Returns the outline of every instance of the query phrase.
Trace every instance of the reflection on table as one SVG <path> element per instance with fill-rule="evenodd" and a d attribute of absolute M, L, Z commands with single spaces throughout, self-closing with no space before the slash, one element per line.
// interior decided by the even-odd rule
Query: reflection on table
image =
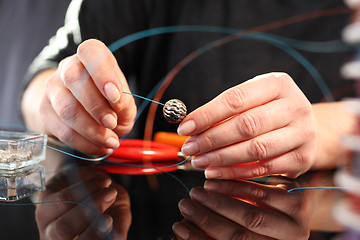
<path fill-rule="evenodd" d="M 149 185 L 149 176 L 135 175 L 115 175 L 100 171 L 96 167 L 99 163 L 93 164 L 61 156 L 53 152 L 45 161 L 48 177 L 45 191 L 39 193 L 35 201 L 40 202 L 36 209 L 36 219 L 42 239 L 81 239 L 89 236 L 94 239 L 237 239 L 310 239 L 333 239 L 324 233 L 341 233 L 344 228 L 332 217 L 332 209 L 339 199 L 343 198 L 343 191 L 331 189 L 287 192 L 290 189 L 303 186 L 334 186 L 333 179 L 334 172 L 309 172 L 295 180 L 277 176 L 267 177 L 249 181 L 241 180 L 232 181 L 206 180 L 203 176 L 203 172 L 196 170 L 182 170 L 173 172 L 171 176 L 166 173 L 152 175 L 155 185 Z M 173 176 L 184 182 L 185 186 L 191 189 L 190 194 L 184 188 Z"/>

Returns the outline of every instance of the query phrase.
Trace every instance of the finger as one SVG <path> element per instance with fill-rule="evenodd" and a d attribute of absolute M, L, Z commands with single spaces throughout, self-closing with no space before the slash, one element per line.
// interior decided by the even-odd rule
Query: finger
<path fill-rule="evenodd" d="M 307 171 L 310 167 L 308 161 L 305 159 L 304 154 L 297 150 L 292 151 L 272 159 L 266 159 L 250 163 L 234 165 L 226 167 L 210 167 L 205 170 L 205 175 L 207 178 L 228 179 L 249 179 L 273 175 L 285 175 L 291 178 L 295 178 Z"/>
<path fill-rule="evenodd" d="M 87 71 L 82 64 L 76 55 L 71 56 L 63 61 L 64 63 L 61 64 L 60 73 L 61 78 L 65 86 L 70 90 L 73 95 L 80 103 L 89 114 L 100 124 L 107 128 L 112 129 L 116 128 L 117 122 L 117 117 L 116 113 L 112 110 L 108 102 L 104 98 L 97 88 Z"/>
<path fill-rule="evenodd" d="M 80 235 L 77 239 L 79 240 L 84 239 L 90 239 L 94 240 L 99 239 L 99 240 L 106 239 L 117 239 L 115 238 L 111 238 L 110 232 L 113 226 L 113 220 L 111 216 L 107 214 L 106 214 L 98 218 L 100 219 L 96 222 L 95 222 L 90 226 L 83 232 Z"/>
<path fill-rule="evenodd" d="M 106 99 L 110 102 L 111 106 L 118 115 L 118 123 L 121 123 L 128 128 L 131 128 L 136 114 L 136 109 L 135 102 L 133 97 L 124 97 L 123 91 L 130 92 L 127 82 L 117 63 L 116 59 L 108 48 L 101 42 L 97 40 L 91 39 L 79 45 L 77 52 L 78 57 L 85 67 L 99 90 Z"/>
<path fill-rule="evenodd" d="M 285 214 L 294 219 L 299 218 L 308 207 L 307 201 L 304 201 L 304 192 L 298 192 L 295 194 L 290 194 L 284 189 L 280 187 L 260 184 L 252 182 L 246 181 L 229 181 L 211 180 L 207 180 L 204 185 L 205 190 L 208 192 L 214 192 L 222 194 L 240 199 L 243 199 L 256 205 L 276 210 Z"/>
<path fill-rule="evenodd" d="M 201 188 L 193 188 L 190 193 L 191 198 L 197 201 L 218 214 L 224 216 L 228 219 L 237 223 L 249 230 L 255 233 L 277 239 L 305 239 L 305 235 L 309 233 L 302 228 L 299 228 L 294 220 L 276 211 L 272 211 L 246 203 L 237 199 L 227 197 L 220 194 L 208 192 Z"/>
<path fill-rule="evenodd" d="M 46 186 L 46 192 L 51 193 L 55 193 L 61 191 L 66 188 L 80 182 L 84 183 L 84 188 L 89 189 L 91 188 L 85 185 L 87 185 L 89 181 L 98 181 L 102 182 L 104 178 L 104 183 L 107 183 L 105 187 L 107 187 L 111 184 L 111 180 L 106 172 L 95 170 L 92 168 L 81 168 L 73 167 L 67 168 L 61 171 L 56 173 L 56 175 L 52 177 L 47 181 Z"/>
<path fill-rule="evenodd" d="M 70 203 L 72 202 L 81 202 L 85 199 L 91 194 L 101 189 L 109 187 L 112 181 L 107 177 L 100 176 L 93 178 L 87 180 L 83 182 L 78 182 L 67 187 L 57 192 L 51 192 L 54 191 L 50 186 L 44 193 L 45 196 L 41 198 L 41 202 L 55 202 L 52 204 L 42 204 L 38 206 L 39 211 L 37 213 L 37 220 L 41 220 L 42 224 L 45 225 L 54 220 L 68 211 L 76 205 Z M 54 209 L 54 204 L 57 206 Z"/>
<path fill-rule="evenodd" d="M 126 190 L 119 185 L 117 184 L 113 184 L 112 187 L 115 188 L 118 192 L 118 194 L 115 201 L 110 208 L 106 210 L 106 213 L 112 216 L 113 218 L 114 226 L 112 230 L 111 235 L 114 239 L 127 239 L 127 234 L 132 220 L 130 202 L 130 198 Z"/>
<path fill-rule="evenodd" d="M 280 99 L 249 110 L 237 115 L 229 120 L 217 125 L 198 135 L 189 138 L 182 147 L 182 152 L 188 156 L 199 155 L 225 146 L 244 141 L 278 128 L 282 128 L 291 122 L 294 115 L 294 106 L 284 99 Z"/>
<path fill-rule="evenodd" d="M 100 147 L 93 143 L 88 140 L 75 131 L 61 120 L 55 112 L 47 98 L 41 103 L 40 111 L 42 115 L 44 120 L 44 125 L 47 127 L 46 132 L 56 137 L 61 141 L 66 144 L 80 151 L 85 152 L 91 154 L 105 155 L 111 152 L 113 150 Z"/>
<path fill-rule="evenodd" d="M 136 107 L 134 104 L 134 97 L 128 94 L 123 94 L 121 99 L 120 102 L 115 109 L 118 115 L 118 123 L 115 129 L 112 130 L 119 136 L 122 136 L 129 133 L 133 127 L 136 114 Z"/>
<path fill-rule="evenodd" d="M 98 124 L 85 110 L 70 91 L 57 82 L 56 77 L 48 81 L 46 94 L 54 110 L 62 121 L 64 121 L 68 126 L 72 128 L 78 133 L 85 138 L 95 144 L 101 147 L 111 148 L 113 149 L 117 148 L 119 144 L 117 135 L 112 131 Z"/>
<path fill-rule="evenodd" d="M 238 143 L 203 154 L 195 156 L 192 160 L 192 165 L 199 168 L 202 168 L 214 166 L 225 166 L 261 160 L 271 158 L 293 150 L 302 145 L 305 133 L 296 127 L 286 127 L 263 134 L 250 140 Z"/>
<path fill-rule="evenodd" d="M 80 44 L 77 50 L 77 56 L 84 66 L 98 88 L 102 94 L 109 102 L 116 103 L 120 100 L 120 97 L 123 90 L 123 86 L 126 85 L 126 79 L 122 76 L 118 76 L 114 69 L 115 61 L 114 57 L 108 48 L 102 42 L 93 39 L 89 39 Z"/>
<path fill-rule="evenodd" d="M 107 183 L 106 187 L 108 187 L 112 182 L 111 178 L 109 176 L 106 172 L 100 171 L 93 168 L 78 168 L 74 167 L 76 168 L 71 168 L 67 170 L 66 169 L 64 173 L 65 177 L 70 184 L 74 184 L 80 182 L 86 182 L 86 183 L 91 180 L 96 178 L 100 179 L 104 179 Z M 90 186 L 86 186 L 87 189 L 90 189 Z"/>
<path fill-rule="evenodd" d="M 114 132 L 100 125 L 89 115 L 68 90 L 62 88 L 62 91 L 58 90 L 57 94 L 53 94 L 50 98 L 51 105 L 52 105 L 54 110 L 60 119 L 66 123 L 72 129 L 92 143 L 97 145 L 100 147 L 115 149 L 119 146 L 119 142 L 118 137 Z"/>
<path fill-rule="evenodd" d="M 55 235 L 56 237 L 62 239 L 72 239 L 77 236 L 81 234 L 89 226 L 101 219 L 101 215 L 115 200 L 117 193 L 115 189 L 110 187 L 106 189 L 102 189 L 97 192 L 84 201 L 79 203 L 78 205 L 72 208 L 68 211 L 49 224 L 47 232 L 49 233 L 49 239 L 53 239 Z"/>
<path fill-rule="evenodd" d="M 179 135 L 196 135 L 202 132 L 216 124 L 234 115 L 255 107 L 265 104 L 273 100 L 286 96 L 290 94 L 299 95 L 295 90 L 299 89 L 293 83 L 292 79 L 286 73 L 271 73 L 258 76 L 237 86 L 229 89 L 221 94 L 211 101 L 192 112 L 183 120 L 179 126 L 178 131 Z"/>
<path fill-rule="evenodd" d="M 189 239 L 194 240 L 208 240 L 213 239 L 208 236 L 202 231 L 187 220 L 183 220 L 182 222 L 177 222 L 173 224 L 172 228 L 178 240 L 187 240 Z"/>
<path fill-rule="evenodd" d="M 215 239 L 271 239 L 269 238 L 252 232 L 237 224 L 225 217 L 214 212 L 214 209 L 209 208 L 205 208 L 203 205 L 188 199 L 184 199 L 180 201 L 179 206 L 181 212 L 184 217 L 195 225 L 208 235 Z"/>

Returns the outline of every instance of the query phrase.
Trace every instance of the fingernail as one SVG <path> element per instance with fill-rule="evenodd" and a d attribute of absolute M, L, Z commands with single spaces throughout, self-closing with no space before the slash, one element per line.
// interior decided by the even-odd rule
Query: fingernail
<path fill-rule="evenodd" d="M 200 151 L 200 149 L 198 143 L 195 141 L 188 141 L 187 143 L 186 141 L 181 150 L 185 155 L 190 156 L 194 155 Z"/>
<path fill-rule="evenodd" d="M 192 166 L 198 168 L 204 168 L 208 166 L 209 165 L 209 161 L 208 158 L 202 155 L 203 156 L 198 156 L 194 157 L 191 161 Z"/>
<path fill-rule="evenodd" d="M 208 169 L 206 170 L 205 171 L 205 177 L 208 178 L 217 178 L 221 177 L 221 172 L 219 170 L 215 169 Z"/>
<path fill-rule="evenodd" d="M 221 183 L 217 182 L 219 181 L 213 180 L 207 180 L 204 185 L 204 187 L 206 190 L 213 191 L 217 191 L 217 190 L 221 189 Z"/>
<path fill-rule="evenodd" d="M 179 202 L 179 208 L 181 211 L 183 213 L 189 216 L 190 216 L 194 215 L 195 209 L 194 205 L 191 202 L 191 200 L 186 200 L 184 199 Z"/>
<path fill-rule="evenodd" d="M 103 198 L 105 202 L 109 202 L 113 200 L 117 195 L 117 190 L 112 188 L 108 189 L 107 190 L 107 191 Z"/>
<path fill-rule="evenodd" d="M 103 149 L 102 152 L 101 156 L 102 155 L 106 155 L 110 154 L 115 150 L 113 149 Z"/>
<path fill-rule="evenodd" d="M 103 126 L 110 129 L 114 129 L 117 125 L 117 119 L 113 116 L 115 115 L 113 115 L 109 113 L 110 114 L 106 114 L 101 120 Z"/>
<path fill-rule="evenodd" d="M 101 218 L 99 222 L 98 223 L 99 231 L 105 233 L 103 232 L 108 232 L 112 226 L 113 222 L 113 220 L 111 216 L 106 214 L 107 215 L 104 215 L 102 219 Z"/>
<path fill-rule="evenodd" d="M 103 188 L 107 188 L 111 185 L 112 181 L 109 177 L 105 177 L 107 178 L 102 178 L 104 179 L 100 180 L 100 186 Z"/>
<path fill-rule="evenodd" d="M 205 190 L 201 188 L 194 188 L 190 191 L 190 195 L 192 199 L 193 198 L 201 202 L 202 202 L 206 201 L 207 197 L 207 194 Z"/>
<path fill-rule="evenodd" d="M 104 89 L 104 91 L 106 95 L 107 99 L 113 103 L 115 103 L 119 101 L 120 97 L 120 93 L 118 89 L 113 83 L 109 82 L 110 83 L 105 84 Z"/>
<path fill-rule="evenodd" d="M 117 149 L 119 146 L 119 140 L 115 139 L 117 138 L 111 137 L 107 139 L 105 143 L 105 144 L 108 148 Z"/>
<path fill-rule="evenodd" d="M 196 125 L 194 120 L 189 120 L 184 123 L 180 124 L 177 130 L 177 133 L 181 136 L 188 136 L 195 130 L 196 126 Z"/>
<path fill-rule="evenodd" d="M 189 239 L 190 235 L 190 231 L 182 224 L 178 222 L 177 222 L 173 224 L 172 228 L 175 234 L 179 236 L 180 238 L 185 239 Z"/>

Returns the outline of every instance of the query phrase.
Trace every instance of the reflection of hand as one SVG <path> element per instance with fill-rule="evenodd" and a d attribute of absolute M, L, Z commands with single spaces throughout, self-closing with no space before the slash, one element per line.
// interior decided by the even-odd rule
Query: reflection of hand
<path fill-rule="evenodd" d="M 310 204 L 306 197 L 301 193 L 294 193 L 290 194 L 285 190 L 281 188 L 272 186 L 266 186 L 244 181 L 219 181 L 211 180 L 206 182 L 205 189 L 201 188 L 195 188 L 190 192 L 191 199 L 180 200 L 179 207 L 185 219 L 180 223 L 174 224 L 173 228 L 176 235 L 179 239 L 284 239 L 288 240 L 293 239 L 299 240 L 304 239 L 308 239 L 310 231 L 309 223 L 310 211 Z"/>
<path fill-rule="evenodd" d="M 310 168 L 313 164 L 316 145 L 317 130 L 310 103 L 301 91 L 287 74 L 281 73 L 271 73 L 258 76 L 251 80 L 230 89 L 224 92 L 208 103 L 189 114 L 179 126 L 178 134 L 191 136 L 184 145 L 182 151 L 187 155 L 196 155 L 192 162 L 195 167 L 206 168 L 205 174 L 207 178 L 220 178 L 224 179 L 251 178 L 275 174 L 284 174 L 291 177 L 296 177 Z"/>
<path fill-rule="evenodd" d="M 87 169 L 81 169 L 80 176 L 82 180 L 73 181 L 64 175 L 57 175 L 51 179 L 45 191 L 41 193 L 39 202 L 49 202 L 56 201 L 53 203 L 46 203 L 37 205 L 36 212 L 36 217 L 41 239 L 104 239 L 111 230 L 112 239 L 126 239 L 131 220 L 130 204 L 127 192 L 120 186 L 114 183 L 103 173 Z M 57 202 L 64 201 L 78 202 L 79 204 L 67 202 Z"/>
<path fill-rule="evenodd" d="M 101 42 L 97 40 L 87 40 L 78 47 L 77 53 L 61 61 L 57 70 L 46 80 L 45 89 L 39 105 L 41 127 L 38 122 L 32 127 L 36 130 L 42 131 L 48 134 L 55 136 L 63 142 L 83 152 L 94 154 L 106 154 L 119 145 L 118 137 L 130 131 L 132 127 L 136 112 L 136 108 L 135 103 L 132 97 L 120 97 L 123 91 L 129 92 L 129 88 L 126 80 L 117 63 L 115 58 L 107 47 Z M 35 98 L 35 96 L 30 96 L 27 100 Z M 28 87 L 31 89 L 32 84 L 35 86 L 34 82 Z M 26 117 L 27 122 L 32 120 Z M 26 107 L 22 108 L 26 113 Z M 37 78 L 32 81 L 36 82 Z"/>

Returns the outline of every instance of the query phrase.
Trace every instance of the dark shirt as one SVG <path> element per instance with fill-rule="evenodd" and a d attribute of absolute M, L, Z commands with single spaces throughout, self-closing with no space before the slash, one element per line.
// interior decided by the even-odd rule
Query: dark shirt
<path fill-rule="evenodd" d="M 56 67 L 60 60 L 75 53 L 78 45 L 83 41 L 90 38 L 96 38 L 108 45 L 130 34 L 152 28 L 167 26 L 213 26 L 245 30 L 298 15 L 325 9 L 345 7 L 342 0 L 331 1 L 325 0 L 317 1 L 249 0 L 245 1 L 231 0 L 222 1 L 214 0 L 195 1 L 173 0 L 142 1 L 124 0 L 83 1 L 75 0 L 70 8 L 67 22 L 61 32 L 53 39 L 48 47 L 37 60 L 30 71 L 30 75 L 49 67 Z M 253 39 L 249 36 L 233 41 L 202 54 L 187 65 L 177 74 L 161 101 L 165 102 L 170 99 L 175 98 L 183 100 L 190 111 L 210 100 L 226 89 L 245 81 L 259 74 L 275 71 L 287 72 L 294 80 L 312 103 L 324 100 L 324 94 L 310 73 L 296 60 L 270 39 L 270 42 L 262 40 L 262 35 L 258 39 Z M 167 73 L 189 53 L 209 43 L 226 35 L 220 33 L 191 31 L 165 34 L 145 38 L 131 43 L 114 52 L 120 67 L 129 81 L 134 93 L 146 96 L 157 83 L 165 77 Z M 295 23 L 270 30 L 268 34 L 305 41 L 319 41 L 340 40 L 341 32 L 348 19 L 348 14 L 338 14 L 333 16 L 319 17 Z M 339 68 L 352 53 L 347 52 L 341 53 L 335 52 L 323 53 L 295 50 L 307 59 L 321 75 L 329 89 L 336 94 L 335 98 L 339 99 L 348 94 L 346 86 L 351 85 L 349 81 L 342 80 L 339 74 Z M 169 126 L 162 117 L 157 117 L 155 130 L 175 130 L 176 126 Z M 139 119 L 139 125 L 133 129 L 137 136 L 141 131 L 144 117 Z"/>

